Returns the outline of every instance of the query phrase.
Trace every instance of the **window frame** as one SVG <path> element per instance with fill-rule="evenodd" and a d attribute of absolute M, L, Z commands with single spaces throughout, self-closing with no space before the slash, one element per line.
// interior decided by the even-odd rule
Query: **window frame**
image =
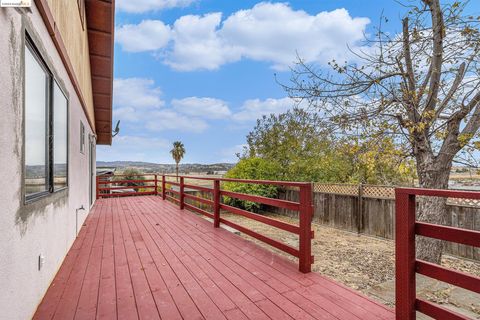
<path fill-rule="evenodd" d="M 80 122 L 80 153 L 85 155 L 86 151 L 85 153 L 86 145 L 86 141 L 85 137 L 86 133 L 85 125 L 81 119 Z"/>
<path fill-rule="evenodd" d="M 51 88 L 52 98 L 50 103 L 51 115 L 50 119 L 52 131 L 51 132 L 51 147 L 49 151 L 51 154 L 51 159 L 50 163 L 51 167 L 51 174 L 52 182 L 51 181 L 52 194 L 69 188 L 69 164 L 70 160 L 69 155 L 69 132 L 70 124 L 69 126 L 70 107 L 70 103 L 67 95 L 64 89 L 56 79 L 52 75 L 52 84 Z M 62 94 L 65 98 L 66 102 L 66 138 L 66 165 L 65 186 L 61 188 L 55 188 L 55 184 L 54 180 L 55 176 L 55 172 L 54 168 L 55 162 L 54 151 L 55 153 L 54 128 L 54 119 L 55 121 L 54 112 L 55 107 L 54 94 L 54 87 L 55 83 Z"/>
<path fill-rule="evenodd" d="M 45 73 L 47 78 L 46 83 L 45 119 L 46 123 L 45 155 L 45 176 L 46 190 L 38 192 L 27 194 L 26 189 L 27 172 L 26 157 L 26 124 L 26 101 L 25 97 L 26 87 L 26 72 L 23 73 L 24 79 L 24 88 L 23 111 L 24 115 L 23 126 L 23 135 L 24 139 L 23 146 L 23 173 L 22 182 L 24 203 L 27 204 L 46 197 L 69 188 L 69 166 L 70 158 L 69 154 L 70 102 L 65 90 L 56 79 L 50 68 L 35 44 L 32 38 L 25 31 L 24 55 L 23 60 L 25 63 L 26 51 L 28 49 L 36 61 Z M 55 189 L 54 180 L 54 90 L 55 82 L 66 100 L 66 127 L 67 152 L 66 175 L 66 183 L 65 187 Z"/>

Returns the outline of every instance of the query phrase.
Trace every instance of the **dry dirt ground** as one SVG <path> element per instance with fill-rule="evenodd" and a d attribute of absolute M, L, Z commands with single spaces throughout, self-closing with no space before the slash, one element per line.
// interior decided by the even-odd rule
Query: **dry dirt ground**
<path fill-rule="evenodd" d="M 314 223 L 315 238 L 312 243 L 312 249 L 315 259 L 312 270 L 334 279 L 383 303 L 390 306 L 394 305 L 394 241 L 364 236 L 319 225 Z M 462 289 L 459 290 L 449 285 L 439 285 L 437 281 L 432 280 L 422 277 L 416 282 L 419 295 L 436 302 L 467 312 L 470 316 L 480 319 L 480 295 L 472 294 Z M 298 236 L 241 216 L 222 212 L 222 217 L 298 248 Z M 445 255 L 441 265 L 475 275 L 480 277 L 480 263 Z M 292 260 L 297 259 L 246 235 L 240 234 L 244 237 L 281 254 Z M 267 216 L 294 224 L 298 224 L 298 220 L 280 215 L 267 213 Z"/>

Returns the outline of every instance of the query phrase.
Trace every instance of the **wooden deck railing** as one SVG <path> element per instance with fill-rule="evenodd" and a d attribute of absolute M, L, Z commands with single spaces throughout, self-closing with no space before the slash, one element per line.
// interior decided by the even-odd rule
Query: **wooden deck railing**
<path fill-rule="evenodd" d="M 270 245 L 299 259 L 299 270 L 304 273 L 310 272 L 313 259 L 311 252 L 311 240 L 314 236 L 311 225 L 313 211 L 312 192 L 312 184 L 303 182 L 277 181 L 251 180 L 182 176 L 150 174 L 135 176 L 135 180 L 123 180 L 121 175 L 111 176 L 107 178 L 97 177 L 97 198 L 144 195 L 161 195 L 164 200 L 169 200 L 179 205 L 180 209 L 187 209 L 211 218 L 216 229 L 221 223 Z M 288 201 L 229 191 L 221 189 L 221 182 L 229 182 L 294 187 L 299 189 L 300 195 L 299 202 Z M 288 209 L 299 212 L 299 225 L 295 225 L 228 205 L 222 201 L 223 197 L 227 197 L 250 201 L 271 206 Z M 300 239 L 298 248 L 289 245 L 228 220 L 221 216 L 222 210 L 254 220 L 297 235 Z M 207 184 L 211 184 L 211 187 L 197 185 L 190 183 L 185 183 L 186 180 L 202 180 Z M 209 199 L 192 194 L 184 190 L 194 190 L 211 195 Z M 211 209 L 206 210 L 194 205 L 196 203 L 202 204 Z M 192 200 L 189 204 L 185 199 Z M 116 184 L 123 184 L 120 186 L 112 186 Z"/>
<path fill-rule="evenodd" d="M 416 210 L 417 196 L 446 197 L 469 199 L 480 199 L 480 192 L 402 188 L 395 189 L 396 197 L 396 318 L 404 320 L 414 320 L 416 315 L 416 310 L 436 319 L 469 319 L 469 318 L 435 304 L 416 297 L 416 273 L 475 292 L 480 294 L 480 278 L 469 274 L 448 269 L 438 265 L 416 259 L 415 244 L 416 235 L 473 246 L 480 247 L 480 231 L 462 229 L 416 221 Z"/>
<path fill-rule="evenodd" d="M 96 198 L 120 197 L 125 196 L 148 195 L 156 195 L 158 186 L 157 187 L 158 180 L 156 174 L 141 174 L 137 175 L 104 175 L 96 177 Z"/>

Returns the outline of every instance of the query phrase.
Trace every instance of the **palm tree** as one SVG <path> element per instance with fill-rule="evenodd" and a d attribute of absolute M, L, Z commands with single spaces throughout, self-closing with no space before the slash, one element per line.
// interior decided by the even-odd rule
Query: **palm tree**
<path fill-rule="evenodd" d="M 177 181 L 178 183 L 179 167 L 179 162 L 181 161 L 185 154 L 186 153 L 185 148 L 182 142 L 178 141 L 176 141 L 173 143 L 173 147 L 171 151 L 169 152 L 173 155 L 172 156 L 176 163 L 176 171 Z"/>

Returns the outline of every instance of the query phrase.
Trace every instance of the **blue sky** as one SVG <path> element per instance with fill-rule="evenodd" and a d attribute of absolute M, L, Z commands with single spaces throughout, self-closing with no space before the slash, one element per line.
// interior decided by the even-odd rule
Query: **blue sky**
<path fill-rule="evenodd" d="M 184 143 L 187 151 L 183 162 L 194 163 L 235 162 L 237 153 L 245 142 L 245 135 L 255 126 L 255 120 L 263 114 L 280 113 L 292 107 L 292 103 L 274 79 L 275 72 L 281 81 L 287 82 L 290 74 L 287 67 L 295 60 L 296 51 L 305 59 L 322 67 L 331 59 L 348 59 L 347 44 L 353 47 L 360 46 L 363 34 L 372 32 L 382 12 L 390 20 L 385 29 L 397 33 L 404 9 L 394 0 L 332 0 L 274 1 L 264 2 L 248 0 L 239 1 L 185 0 L 117 0 L 115 56 L 113 121 L 121 120 L 121 132 L 113 141 L 112 146 L 97 146 L 97 160 L 129 160 L 168 163 L 173 162 L 169 153 L 173 141 L 179 140 Z"/>

